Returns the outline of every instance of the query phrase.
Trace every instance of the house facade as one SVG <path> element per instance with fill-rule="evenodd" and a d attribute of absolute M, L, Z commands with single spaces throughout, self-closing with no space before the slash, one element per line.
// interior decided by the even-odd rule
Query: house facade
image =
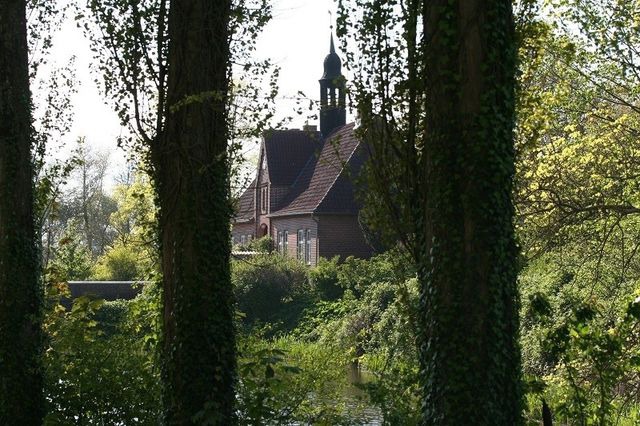
<path fill-rule="evenodd" d="M 320 121 L 320 130 L 315 126 L 306 126 L 302 129 L 274 130 L 266 132 L 263 136 L 259 156 L 259 166 L 255 178 L 239 199 L 233 223 L 232 236 L 234 244 L 244 244 L 255 238 L 271 235 L 275 245 L 274 249 L 285 255 L 297 258 L 309 265 L 316 265 L 320 257 L 331 258 L 337 255 L 343 258 L 351 255 L 364 258 L 371 257 L 372 250 L 365 238 L 358 221 L 359 206 L 355 199 L 353 178 L 357 175 L 364 161 L 364 156 L 359 142 L 354 133 L 354 123 L 346 124 L 345 80 L 341 72 L 341 61 L 336 52 L 331 37 L 330 52 L 324 60 L 324 73 L 320 81 L 321 100 Z"/>

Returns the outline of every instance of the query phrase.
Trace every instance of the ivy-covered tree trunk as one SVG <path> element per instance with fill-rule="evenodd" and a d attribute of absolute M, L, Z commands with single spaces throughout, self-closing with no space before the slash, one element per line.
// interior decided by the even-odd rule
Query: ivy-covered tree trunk
<path fill-rule="evenodd" d="M 228 194 L 227 123 L 227 97 L 229 62 L 229 38 L 230 0 L 175 0 L 170 3 L 169 30 L 168 86 L 165 130 L 152 150 L 160 207 L 160 226 L 164 291 L 164 400 L 166 424 L 205 424 L 226 425 L 233 424 L 235 353 L 232 295 L 230 277 L 230 206 Z"/>
<path fill-rule="evenodd" d="M 0 425 L 40 425 L 43 417 L 43 398 L 40 362 L 41 340 L 40 316 L 41 290 L 39 283 L 40 272 L 35 237 L 33 210 L 33 183 L 31 153 L 31 110 L 28 69 L 28 54 L 25 10 L 26 2 L 22 0 L 1 0 L 0 5 Z"/>
<path fill-rule="evenodd" d="M 513 127 L 514 123 L 514 91 L 516 55 L 511 0 L 424 0 L 426 116 L 422 172 L 424 209 L 417 218 L 424 226 L 419 274 L 422 285 L 421 304 L 423 315 L 421 358 L 424 377 L 423 423 L 437 425 L 521 425 L 521 384 L 518 339 L 518 304 L 515 261 L 517 252 L 514 236 L 511 192 L 514 169 Z"/>

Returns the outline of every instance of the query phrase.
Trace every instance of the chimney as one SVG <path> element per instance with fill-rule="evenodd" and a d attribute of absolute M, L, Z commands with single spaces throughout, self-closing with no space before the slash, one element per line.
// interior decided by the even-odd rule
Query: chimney
<path fill-rule="evenodd" d="M 317 125 L 313 125 L 305 124 L 302 128 L 303 131 L 308 132 L 317 132 Z"/>

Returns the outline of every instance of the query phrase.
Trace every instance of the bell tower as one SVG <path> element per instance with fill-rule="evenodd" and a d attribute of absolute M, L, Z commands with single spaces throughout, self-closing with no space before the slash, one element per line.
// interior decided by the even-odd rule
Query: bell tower
<path fill-rule="evenodd" d="M 330 42 L 330 53 L 324 58 L 324 73 L 319 81 L 320 85 L 320 130 L 323 137 L 327 137 L 333 130 L 346 124 L 346 81 L 341 72 L 341 60 L 335 51 L 333 35 L 331 33 Z"/>

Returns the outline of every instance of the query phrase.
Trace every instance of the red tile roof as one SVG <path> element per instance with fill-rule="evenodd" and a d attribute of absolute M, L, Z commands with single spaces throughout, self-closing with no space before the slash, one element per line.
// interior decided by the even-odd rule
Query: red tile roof
<path fill-rule="evenodd" d="M 356 214 L 359 208 L 355 198 L 353 180 L 363 163 L 365 157 L 359 148 L 359 142 L 354 133 L 355 124 L 351 123 L 339 128 L 322 141 L 318 132 L 310 132 L 299 130 L 286 130 L 272 131 L 264 136 L 264 147 L 266 151 L 268 172 L 271 185 L 281 185 L 291 187 L 279 206 L 272 206 L 270 216 L 279 216 L 314 213 L 319 214 Z M 237 213 L 234 219 L 236 223 L 254 220 L 256 178 L 239 199 Z"/>
<path fill-rule="evenodd" d="M 358 208 L 354 196 L 352 182 L 345 167 L 354 169 L 361 164 L 360 155 L 355 154 L 359 143 L 354 134 L 354 124 L 348 124 L 336 130 L 324 141 L 320 154 L 309 160 L 296 179 L 290 191 L 281 204 L 270 216 L 278 216 L 305 213 L 356 213 Z"/>
<path fill-rule="evenodd" d="M 237 223 L 242 222 L 248 222 L 254 219 L 254 214 L 255 204 L 254 200 L 255 192 L 256 179 L 254 178 L 249 187 L 245 190 L 241 196 L 237 201 L 236 208 L 236 213 L 233 220 Z"/>
<path fill-rule="evenodd" d="M 302 169 L 307 163 L 309 159 L 321 146 L 321 140 L 320 133 L 301 130 L 291 130 L 272 130 L 265 134 L 264 141 L 264 145 L 266 152 L 267 162 L 267 166 L 269 173 L 269 180 L 272 185 L 285 186 L 291 186 Z"/>

